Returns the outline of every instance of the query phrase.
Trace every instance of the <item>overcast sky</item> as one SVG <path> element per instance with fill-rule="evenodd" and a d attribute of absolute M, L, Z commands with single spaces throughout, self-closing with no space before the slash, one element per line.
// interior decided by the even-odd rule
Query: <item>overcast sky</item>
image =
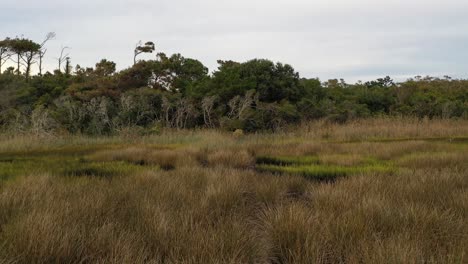
<path fill-rule="evenodd" d="M 155 42 L 158 50 L 167 54 L 177 53 L 200 60 L 212 71 L 217 69 L 217 59 L 243 61 L 255 58 L 265 58 L 290 64 L 304 77 L 318 77 L 324 81 L 330 78 L 343 78 L 349 82 L 362 81 L 389 75 L 398 80 L 419 75 L 448 76 L 468 79 L 468 0 L 241 0 L 72 0 L 0 0 L 0 38 L 21 35 L 40 42 L 47 32 L 54 31 L 57 35 L 56 39 L 50 42 L 46 62 L 49 69 L 55 68 L 54 57 L 58 57 L 61 45 L 71 47 L 70 54 L 73 64 L 90 67 L 103 58 L 115 61 L 120 69 L 132 65 L 133 48 L 138 40 Z"/>

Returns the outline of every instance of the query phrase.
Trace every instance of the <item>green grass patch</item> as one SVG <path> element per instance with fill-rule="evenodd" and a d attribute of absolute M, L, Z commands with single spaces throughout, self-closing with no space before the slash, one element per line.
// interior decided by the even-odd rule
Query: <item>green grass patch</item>
<path fill-rule="evenodd" d="M 389 172 L 394 169 L 390 162 L 384 162 L 372 157 L 359 157 L 355 160 L 351 160 L 347 165 L 339 163 L 348 163 L 338 160 L 341 158 L 345 159 L 350 158 L 345 155 L 333 155 L 330 161 L 330 154 L 325 161 L 319 156 L 279 156 L 275 157 L 271 156 L 262 156 L 257 158 L 257 163 L 256 168 L 258 171 L 283 174 L 294 174 L 301 175 L 311 180 L 326 181 L 332 181 L 339 177 L 360 173 L 373 172 Z M 337 164 L 333 161 L 335 158 Z"/>
<path fill-rule="evenodd" d="M 281 166 L 285 166 L 316 165 L 329 165 L 350 166 L 354 165 L 346 165 L 341 164 L 340 159 L 348 159 L 350 155 L 336 154 L 331 155 L 317 156 L 260 156 L 256 158 L 256 164 L 273 165 Z M 383 162 L 373 157 L 359 157 L 354 163 L 360 163 L 355 165 L 377 165 Z M 335 162 L 330 160 L 330 156 L 337 161 Z"/>
<path fill-rule="evenodd" d="M 256 160 L 256 164 L 277 165 L 283 166 L 290 165 L 303 165 L 318 164 L 320 161 L 318 157 L 316 156 L 259 156 Z"/>
<path fill-rule="evenodd" d="M 159 167 L 151 165 L 143 166 L 123 161 L 115 161 L 103 162 L 90 160 L 85 157 L 97 149 L 86 147 L 82 148 L 68 148 L 53 150 L 41 150 L 10 153 L 0 153 L 0 181 L 8 180 L 17 176 L 34 174 L 39 173 L 50 173 L 54 175 L 65 176 L 89 176 L 108 177 L 116 175 L 124 175 L 148 169 L 159 169 Z"/>
<path fill-rule="evenodd" d="M 60 175 L 67 176 L 86 176 L 109 177 L 119 175 L 125 175 L 136 172 L 141 171 L 143 167 L 132 164 L 125 162 L 80 162 L 76 163 L 72 163 L 65 167 L 59 168 L 56 173 Z"/>
<path fill-rule="evenodd" d="M 257 169 L 264 172 L 277 173 L 295 174 L 303 176 L 308 179 L 322 181 L 332 181 L 339 177 L 345 176 L 353 174 L 375 172 L 390 172 L 393 170 L 392 166 L 380 164 L 381 165 L 369 165 L 350 167 L 345 166 L 325 165 L 292 166 L 281 166 L 275 165 L 261 164 L 257 165 Z"/>
<path fill-rule="evenodd" d="M 147 168 L 126 162 L 94 162 L 85 160 L 81 158 L 60 157 L 49 157 L 35 158 L 26 159 L 26 158 L 16 159 L 10 162 L 0 162 L 0 180 L 7 180 L 16 176 L 39 173 L 50 173 L 55 175 L 72 176 L 94 176 L 107 177 L 115 175 L 124 175 L 143 170 Z"/>

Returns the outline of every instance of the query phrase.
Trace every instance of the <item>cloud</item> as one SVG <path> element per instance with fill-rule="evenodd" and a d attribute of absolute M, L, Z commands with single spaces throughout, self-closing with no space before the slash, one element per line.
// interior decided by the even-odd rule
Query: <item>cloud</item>
<path fill-rule="evenodd" d="M 302 0 L 240 0 L 236 1 L 214 0 L 189 1 L 185 0 L 134 0 L 130 1 L 90 0 L 73 1 L 55 0 L 19 0 L 2 3 L 2 15 L 0 19 L 0 37 L 22 34 L 39 42 L 48 31 L 57 32 L 57 39 L 49 43 L 47 66 L 52 69 L 56 66 L 54 60 L 63 44 L 72 47 L 71 53 L 72 61 L 83 66 L 91 66 L 103 57 L 116 61 L 120 69 L 131 65 L 133 45 L 139 40 L 154 40 L 159 50 L 168 53 L 180 53 L 200 60 L 212 70 L 216 70 L 216 59 L 230 59 L 242 61 L 257 57 L 266 58 L 292 64 L 304 77 L 318 77 L 324 80 L 331 78 L 344 78 L 351 81 L 378 76 L 393 75 L 400 79 L 412 74 L 448 74 L 457 77 L 468 77 L 468 30 L 468 2 L 456 0 L 437 1 L 433 0 L 414 0 L 410 1 L 396 0 L 320 0 L 316 1 Z"/>

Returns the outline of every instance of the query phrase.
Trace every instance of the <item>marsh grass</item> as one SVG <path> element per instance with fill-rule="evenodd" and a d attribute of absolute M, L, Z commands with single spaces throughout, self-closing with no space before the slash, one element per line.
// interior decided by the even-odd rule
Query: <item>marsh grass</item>
<path fill-rule="evenodd" d="M 308 179 L 312 180 L 323 181 L 333 181 L 340 177 L 350 175 L 363 173 L 378 172 L 385 173 L 383 172 L 391 173 L 395 169 L 388 165 L 381 164 L 377 164 L 349 167 L 351 166 L 325 165 L 294 166 L 285 166 L 269 165 L 264 164 L 256 166 L 259 171 L 266 172 L 286 174 L 295 174 L 303 176 Z"/>
<path fill-rule="evenodd" d="M 34 173 L 49 173 L 54 175 L 73 176 L 96 176 L 109 177 L 115 175 L 122 175 L 137 172 L 142 169 L 133 164 L 119 161 L 112 161 L 106 162 L 94 161 L 87 159 L 85 155 L 97 150 L 89 148 L 77 148 L 74 152 L 72 147 L 65 149 L 59 149 L 55 152 L 52 150 L 45 151 L 41 150 L 35 151 L 28 150 L 24 152 L 4 153 L 0 154 L 0 180 L 5 180 L 19 176 Z M 153 169 L 157 169 L 157 166 L 153 166 Z"/>
<path fill-rule="evenodd" d="M 291 165 L 304 165 L 317 164 L 321 161 L 320 160 L 317 156 L 275 156 L 277 157 L 271 156 L 259 156 L 256 160 L 257 164 L 265 164 L 282 166 Z"/>
<path fill-rule="evenodd" d="M 468 169 L 468 149 L 467 151 L 449 152 L 443 152 L 415 153 L 405 156 L 401 157 L 397 162 L 398 166 L 410 168 L 427 169 L 442 169 L 446 168 L 457 169 Z"/>
<path fill-rule="evenodd" d="M 232 149 L 234 150 L 218 149 L 214 149 L 216 150 L 206 152 L 206 159 L 201 163 L 205 163 L 208 166 L 216 167 L 217 166 L 236 168 L 244 169 L 251 168 L 255 165 L 255 159 L 252 154 L 246 150 Z"/>
<path fill-rule="evenodd" d="M 355 154 L 351 155 L 335 154 L 336 155 L 325 154 L 327 155 L 311 156 L 279 156 L 275 157 L 271 156 L 261 156 L 257 158 L 256 170 L 263 172 L 267 172 L 279 174 L 295 174 L 303 176 L 307 179 L 321 181 L 333 181 L 340 177 L 359 173 L 380 172 L 385 172 L 389 173 L 395 170 L 391 163 L 383 161 L 370 157 L 366 158 L 360 155 Z"/>
<path fill-rule="evenodd" d="M 465 120 L 435 119 L 402 118 L 396 117 L 384 117 L 380 118 L 366 119 L 357 120 L 343 124 L 330 123 L 324 120 L 315 122 L 304 123 L 300 128 L 294 128 L 297 134 L 304 135 L 309 138 L 319 138 L 337 142 L 350 142 L 375 141 L 401 139 L 407 140 L 422 139 L 430 139 L 435 140 L 442 139 L 454 139 L 459 138 L 466 139 L 468 134 L 468 128 Z"/>
<path fill-rule="evenodd" d="M 153 165 L 161 167 L 163 169 L 168 170 L 175 169 L 177 163 L 181 158 L 178 152 L 174 151 L 174 150 L 162 148 L 158 149 L 143 147 L 131 147 L 127 148 L 111 150 L 102 150 L 92 154 L 88 156 L 89 159 L 94 161 L 109 162 L 127 162 L 132 164 L 144 166 L 145 165 Z"/>
<path fill-rule="evenodd" d="M 40 139 L 26 135 L 0 137 L 0 206 L 0 263 L 466 263 L 468 251 L 468 189 L 467 146 L 464 140 L 455 140 L 468 136 L 468 121 L 428 120 L 374 119 L 340 125 L 320 122 L 305 125 L 293 131 L 235 137 L 230 133 L 209 130 L 189 131 L 165 131 L 159 136 L 137 137 L 130 134 L 112 137 L 92 138 L 82 136 L 54 137 Z M 454 140 L 436 140 L 432 138 L 450 138 Z"/>
<path fill-rule="evenodd" d="M 127 175 L 133 173 L 137 173 L 143 169 L 138 166 L 133 165 L 125 162 L 88 162 L 79 161 L 77 162 L 69 163 L 56 171 L 55 174 L 59 175 L 68 176 L 86 176 L 109 177 L 123 175 Z M 153 169 L 157 169 L 159 167 L 153 167 Z"/>

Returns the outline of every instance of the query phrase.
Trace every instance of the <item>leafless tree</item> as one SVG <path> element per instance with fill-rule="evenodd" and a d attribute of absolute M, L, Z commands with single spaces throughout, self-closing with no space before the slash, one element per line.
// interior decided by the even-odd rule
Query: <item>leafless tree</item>
<path fill-rule="evenodd" d="M 228 118 L 234 118 L 236 115 L 241 98 L 238 94 L 237 96 L 233 97 L 228 103 L 229 109 L 230 107 L 230 112 L 228 114 Z"/>
<path fill-rule="evenodd" d="M 258 101 L 258 94 L 254 91 L 256 90 L 250 90 L 246 92 L 246 93 L 244 97 L 237 96 L 231 99 L 228 103 L 229 109 L 230 107 L 230 112 L 228 113 L 228 117 L 232 119 L 244 120 L 247 110 L 251 108 L 254 102 Z"/>
<path fill-rule="evenodd" d="M 151 109 L 146 105 L 140 101 L 136 97 L 132 95 L 124 94 L 120 97 L 120 103 L 121 111 L 126 114 L 130 113 L 134 113 L 134 118 L 121 118 L 121 122 L 124 127 L 129 127 L 136 126 L 140 121 L 144 119 L 145 115 L 150 114 Z"/>
<path fill-rule="evenodd" d="M 177 129 L 183 129 L 187 127 L 188 121 L 195 117 L 197 115 L 197 111 L 196 108 L 193 103 L 189 100 L 185 98 L 183 98 L 178 100 L 174 114 L 173 122 L 172 122 Z"/>
<path fill-rule="evenodd" d="M 90 119 L 90 126 L 91 130 L 97 134 L 102 134 L 106 128 L 113 129 L 112 124 L 113 125 L 110 113 L 110 109 L 112 103 L 110 99 L 106 97 L 97 97 L 92 99 L 85 105 L 87 113 Z"/>
<path fill-rule="evenodd" d="M 181 99 L 177 102 L 174 119 L 174 123 L 176 128 L 179 129 L 183 128 L 184 124 L 184 120 L 185 120 L 184 116 L 186 115 L 187 108 L 187 104 L 185 99 Z"/>
<path fill-rule="evenodd" d="M 64 46 L 66 47 L 62 47 L 61 50 L 60 57 L 56 58 L 58 62 L 58 68 L 59 72 L 61 72 L 61 68 L 63 63 L 66 62 L 67 58 L 69 58 L 69 53 L 64 52 L 68 49 L 70 49 L 70 47 Z"/>
<path fill-rule="evenodd" d="M 168 98 L 164 97 L 162 99 L 162 109 L 164 117 L 164 120 L 166 124 L 167 125 L 165 126 L 172 127 L 172 122 L 170 119 L 170 115 L 173 107 L 171 102 L 170 102 Z"/>
<path fill-rule="evenodd" d="M 256 94 L 255 90 L 248 90 L 242 100 L 240 101 L 238 114 L 238 118 L 239 120 L 243 120 L 244 118 L 244 116 L 247 110 L 250 109 L 255 101 L 258 101 L 258 94 Z"/>
<path fill-rule="evenodd" d="M 80 124 L 82 124 L 83 120 L 86 119 L 87 113 L 87 109 L 80 104 L 76 101 L 70 96 L 62 96 L 55 100 L 54 103 L 57 108 L 62 109 L 64 113 L 63 117 L 65 118 L 65 122 L 71 127 L 69 127 L 72 131 L 76 132 L 80 131 Z"/>
<path fill-rule="evenodd" d="M 56 124 L 55 120 L 51 117 L 49 111 L 44 107 L 42 106 L 35 108 L 31 115 L 31 131 L 37 136 L 46 136 L 51 135 L 52 132 L 56 126 Z"/>
<path fill-rule="evenodd" d="M 55 39 L 56 35 L 54 32 L 49 32 L 45 37 L 45 38 L 41 44 L 40 43 L 40 48 L 38 56 L 39 58 L 39 64 L 38 62 L 39 70 L 39 75 L 43 75 L 42 74 L 43 66 L 42 68 L 43 63 L 43 59 L 47 51 L 46 47 L 45 49 L 45 44 L 49 41 Z"/>
<path fill-rule="evenodd" d="M 216 100 L 216 96 L 211 96 L 203 98 L 202 103 L 202 108 L 205 125 L 210 128 L 214 128 L 214 124 L 212 120 L 212 114 L 214 106 L 214 104 Z"/>

